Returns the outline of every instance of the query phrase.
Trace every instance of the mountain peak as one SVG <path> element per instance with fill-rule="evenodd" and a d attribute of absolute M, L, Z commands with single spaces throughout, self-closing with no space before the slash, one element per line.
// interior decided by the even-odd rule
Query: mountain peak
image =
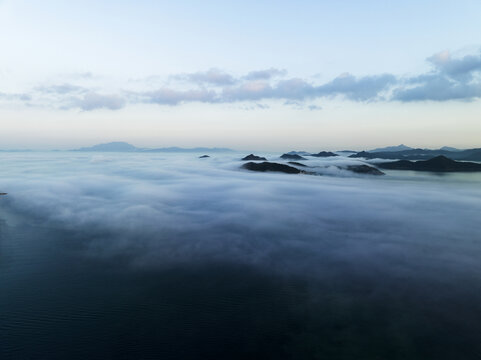
<path fill-rule="evenodd" d="M 368 152 L 393 152 L 398 151 L 411 150 L 412 148 L 403 144 L 402 144 L 395 146 L 391 146 L 373 149 Z"/>
<path fill-rule="evenodd" d="M 445 156 L 441 155 L 440 155 L 424 161 L 426 164 L 439 165 L 449 165 L 456 164 L 457 162 Z"/>
<path fill-rule="evenodd" d="M 75 150 L 77 151 L 104 151 L 123 152 L 134 151 L 138 150 L 136 147 L 126 142 L 122 142 L 116 141 L 118 142 L 112 142 L 100 144 L 89 147 L 85 147 L 78 149 Z"/>

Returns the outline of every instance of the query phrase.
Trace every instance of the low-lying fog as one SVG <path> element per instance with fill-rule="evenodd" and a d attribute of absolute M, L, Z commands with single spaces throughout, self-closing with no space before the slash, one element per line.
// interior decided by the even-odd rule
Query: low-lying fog
<path fill-rule="evenodd" d="M 252 328 L 274 329 L 285 313 L 291 320 L 275 339 L 261 341 L 236 335 L 220 341 L 214 325 L 207 342 L 201 341 L 205 356 L 233 356 L 223 346 L 238 341 L 242 348 L 237 354 L 240 358 L 260 353 L 278 358 L 314 357 L 367 359 L 386 355 L 393 359 L 450 358 L 464 350 L 466 358 L 480 353 L 481 311 L 481 176 L 477 174 L 437 174 L 388 171 L 385 176 L 359 175 L 339 169 L 333 165 L 360 164 L 361 160 L 341 157 L 301 161 L 312 166 L 334 166 L 317 169 L 321 176 L 250 172 L 241 169 L 243 153 L 212 154 L 210 158 L 198 159 L 199 154 L 59 153 L 0 153 L 0 191 L 9 194 L 0 198 L 0 268 L 4 272 L 0 303 L 13 305 L 15 268 L 23 266 L 15 260 L 14 233 L 26 228 L 29 246 L 42 247 L 42 242 L 48 243 L 49 261 L 42 262 L 44 268 L 64 254 L 57 247 L 66 247 L 71 264 L 83 262 L 105 264 L 123 274 L 141 274 L 153 276 L 148 288 L 179 293 L 175 304 L 188 298 L 202 312 L 206 303 L 222 308 L 226 298 L 253 303 L 260 313 L 279 305 L 272 318 L 258 323 L 258 314 L 251 309 L 232 324 L 216 311 L 211 311 L 209 319 L 223 323 L 222 330 L 245 326 L 259 336 Z M 102 278 L 103 266 L 84 271 L 94 278 Z M 206 291 L 211 295 L 199 305 L 194 299 Z M 10 341 L 21 345 L 9 324 Z M 256 154 L 277 161 L 280 154 Z M 15 357 L 15 350 L 4 345 L 5 353 Z M 175 284 L 161 282 L 160 278 L 176 278 Z M 206 319 L 195 318 L 190 326 L 195 327 Z M 0 320 L 13 320 L 0 311 Z M 34 256 L 23 248 L 22 257 Z M 25 284 L 29 284 L 29 276 L 21 275 Z M 286 293 L 293 302 L 281 300 Z M 235 308 L 237 315 L 247 310 Z M 150 321 L 157 318 L 147 311 Z M 111 294 L 117 297 L 120 286 Z M 195 289 L 194 283 L 206 285 Z M 40 344 L 30 345 L 38 351 Z M 62 272 L 71 265 L 64 264 Z"/>

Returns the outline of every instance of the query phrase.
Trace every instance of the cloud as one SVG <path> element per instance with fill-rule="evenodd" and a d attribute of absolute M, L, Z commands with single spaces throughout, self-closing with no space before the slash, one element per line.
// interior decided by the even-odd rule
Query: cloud
<path fill-rule="evenodd" d="M 109 90 L 110 95 L 101 95 L 102 86 L 88 87 L 67 83 L 37 86 L 30 91 L 17 94 L 0 93 L 0 97 L 5 101 L 23 102 L 32 105 L 68 109 L 75 107 L 88 111 L 99 109 L 119 110 L 128 104 L 143 103 L 174 106 L 192 102 L 197 102 L 213 104 L 251 102 L 254 106 L 243 104 L 242 108 L 250 109 L 255 108 L 255 104 L 268 100 L 281 100 L 287 105 L 295 103 L 298 108 L 315 109 L 306 102 L 321 99 L 339 98 L 357 102 L 392 101 L 410 102 L 419 101 L 446 101 L 453 100 L 470 101 L 481 97 L 481 53 L 457 58 L 453 57 L 450 52 L 446 51 L 432 55 L 426 59 L 432 67 L 430 71 L 416 75 L 403 77 L 388 73 L 360 76 L 344 73 L 325 83 L 317 83 L 314 78 L 278 78 L 286 75 L 287 71 L 274 68 L 252 71 L 241 77 L 237 77 L 227 72 L 214 68 L 202 72 L 178 74 L 163 80 L 164 85 L 157 87 L 152 83 L 152 79 L 162 82 L 160 77 L 154 76 L 134 81 L 128 80 L 125 89 L 115 91 Z M 86 77 L 91 79 L 91 74 L 87 72 Z"/>
<path fill-rule="evenodd" d="M 186 81 L 201 84 L 219 86 L 227 86 L 236 84 L 243 80 L 253 81 L 260 80 L 269 80 L 273 78 L 286 75 L 287 71 L 283 69 L 272 68 L 250 72 L 241 79 L 236 78 L 235 76 L 219 69 L 215 68 L 212 68 L 203 72 L 187 73 L 179 74 L 171 76 L 172 79 Z"/>
<path fill-rule="evenodd" d="M 224 89 L 221 95 L 221 101 L 226 102 L 230 102 L 254 100 L 277 99 L 300 100 L 304 100 L 309 98 L 316 97 L 316 88 L 311 84 L 302 79 L 294 78 L 293 79 L 283 80 L 273 85 L 266 81 L 256 80 L 258 81 L 249 81 L 237 87 L 229 88 Z"/>
<path fill-rule="evenodd" d="M 99 257 L 127 256 L 133 267 L 157 267 L 179 262 L 216 261 L 250 264 L 263 267 L 273 272 L 322 277 L 329 268 L 326 264 L 348 263 L 361 269 L 367 266 L 417 277 L 442 276 L 428 269 L 440 269 L 451 277 L 457 271 L 468 271 L 471 265 L 479 263 L 480 248 L 470 240 L 481 236 L 477 220 L 481 209 L 478 199 L 481 195 L 479 187 L 468 180 L 454 193 L 445 191 L 455 183 L 459 185 L 459 178 L 449 176 L 441 182 L 433 175 L 425 174 L 413 179 L 411 175 L 388 175 L 380 179 L 360 176 L 338 170 L 335 166 L 360 162 L 352 159 L 311 159 L 309 165 L 327 167 L 320 172 L 330 176 L 291 175 L 271 173 L 260 174 L 239 170 L 241 154 L 219 155 L 205 162 L 190 154 L 165 154 L 152 156 L 147 154 L 111 155 L 106 160 L 94 154 L 77 154 L 66 161 L 66 154 L 13 154 L 3 158 L 3 174 L 0 180 L 0 189 L 10 194 L 0 199 L 2 208 L 39 221 L 42 226 L 70 230 L 89 239 L 86 244 L 88 256 Z M 279 162 L 277 153 L 266 156 Z M 402 185 L 403 195 L 398 194 Z"/>
<path fill-rule="evenodd" d="M 137 94 L 140 102 L 151 103 L 162 105 L 177 105 L 181 103 L 197 101 L 198 102 L 215 102 L 216 97 L 216 93 L 212 90 L 200 89 L 188 90 L 184 91 L 167 88 L 161 88 L 155 91 L 145 92 Z"/>
<path fill-rule="evenodd" d="M 377 76 L 369 76 L 357 78 L 349 74 L 343 74 L 330 82 L 323 85 L 317 86 L 305 80 L 298 78 L 294 78 L 280 81 L 273 85 L 266 81 L 249 81 L 237 87 L 225 88 L 221 96 L 221 100 L 227 102 L 270 99 L 282 99 L 290 101 L 301 101 L 325 97 L 332 97 L 340 95 L 354 101 L 369 101 L 378 100 L 381 92 L 387 90 L 389 86 L 395 84 L 396 79 L 393 75 L 385 74 Z"/>
<path fill-rule="evenodd" d="M 15 101 L 28 102 L 32 100 L 32 98 L 31 94 L 27 93 L 6 93 L 0 92 L 0 99 L 3 99 L 9 101 Z"/>
<path fill-rule="evenodd" d="M 452 57 L 449 51 L 443 51 L 427 58 L 427 60 L 433 67 L 433 71 L 420 75 L 411 77 L 404 79 L 404 85 L 402 82 L 398 88 L 394 89 L 392 99 L 406 102 L 431 100 L 436 101 L 461 100 L 470 101 L 481 97 L 481 52 L 476 55 L 467 55 L 458 59 Z"/>
<path fill-rule="evenodd" d="M 90 111 L 100 109 L 118 110 L 122 108 L 126 105 L 125 99 L 120 96 L 116 95 L 108 95 L 100 94 L 93 92 L 87 92 L 84 96 L 77 98 L 72 99 L 70 103 L 65 108 L 79 108 L 84 111 Z"/>
<path fill-rule="evenodd" d="M 269 69 L 254 71 L 249 72 L 248 74 L 244 76 L 244 79 L 249 80 L 270 80 L 271 78 L 285 76 L 288 72 L 284 69 L 269 68 Z"/>
<path fill-rule="evenodd" d="M 60 94 L 81 93 L 89 91 L 86 88 L 72 84 L 66 83 L 63 84 L 55 85 L 44 86 L 46 85 L 34 87 L 34 90 L 41 93 L 50 94 Z"/>
<path fill-rule="evenodd" d="M 393 100 L 397 100 L 405 102 L 420 101 L 424 101 L 428 100 L 435 101 L 460 100 L 472 100 L 481 97 L 481 83 L 466 83 L 462 81 L 457 81 L 441 75 L 439 76 L 425 77 L 423 81 L 420 81 L 420 84 L 413 87 L 395 89 L 393 95 Z"/>
<path fill-rule="evenodd" d="M 477 55 L 467 55 L 459 59 L 453 59 L 449 51 L 444 51 L 427 58 L 427 60 L 434 65 L 439 72 L 455 78 L 460 77 L 467 75 L 472 77 L 473 72 L 477 71 L 481 71 L 481 52 Z"/>
<path fill-rule="evenodd" d="M 234 84 L 236 82 L 235 78 L 231 75 L 216 68 L 212 68 L 204 72 L 189 73 L 185 74 L 174 75 L 173 78 L 176 79 L 188 81 L 201 84 L 206 84 L 222 86 Z"/>
<path fill-rule="evenodd" d="M 348 73 L 344 73 L 339 76 L 330 82 L 320 86 L 316 90 L 319 95 L 330 96 L 343 95 L 347 98 L 354 101 L 369 101 L 378 100 L 380 93 L 388 89 L 388 87 L 396 84 L 396 77 L 391 74 L 385 74 L 370 76 L 366 76 L 358 78 Z"/>

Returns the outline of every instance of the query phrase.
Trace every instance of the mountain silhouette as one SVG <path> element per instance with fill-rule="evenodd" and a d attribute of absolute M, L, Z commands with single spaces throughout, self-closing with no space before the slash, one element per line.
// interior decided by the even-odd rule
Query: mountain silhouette
<path fill-rule="evenodd" d="M 402 160 L 377 164 L 377 166 L 383 169 L 404 170 L 422 171 L 443 172 L 466 172 L 481 171 L 481 164 L 469 162 L 459 162 L 448 158 L 444 156 L 438 156 L 431 159 L 423 161 L 423 160 L 412 162 L 414 161 Z"/>

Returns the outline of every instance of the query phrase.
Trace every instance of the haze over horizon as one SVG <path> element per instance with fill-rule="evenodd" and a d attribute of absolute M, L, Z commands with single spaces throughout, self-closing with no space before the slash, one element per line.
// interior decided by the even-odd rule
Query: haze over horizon
<path fill-rule="evenodd" d="M 404 143 L 413 147 L 438 148 L 444 146 L 463 148 L 479 147 L 481 100 L 481 43 L 479 39 L 481 3 L 474 1 L 449 2 L 445 1 L 405 2 L 388 6 L 380 1 L 365 3 L 350 1 L 338 4 L 303 1 L 295 5 L 287 2 L 245 2 L 241 5 L 227 4 L 218 1 L 173 3 L 144 1 L 134 3 L 107 1 L 98 2 L 24 1 L 0 0 L 0 49 L 0 117 L 2 121 L 0 148 L 66 149 L 113 141 L 126 141 L 140 147 L 196 146 L 283 151 L 294 149 L 367 149 Z"/>

